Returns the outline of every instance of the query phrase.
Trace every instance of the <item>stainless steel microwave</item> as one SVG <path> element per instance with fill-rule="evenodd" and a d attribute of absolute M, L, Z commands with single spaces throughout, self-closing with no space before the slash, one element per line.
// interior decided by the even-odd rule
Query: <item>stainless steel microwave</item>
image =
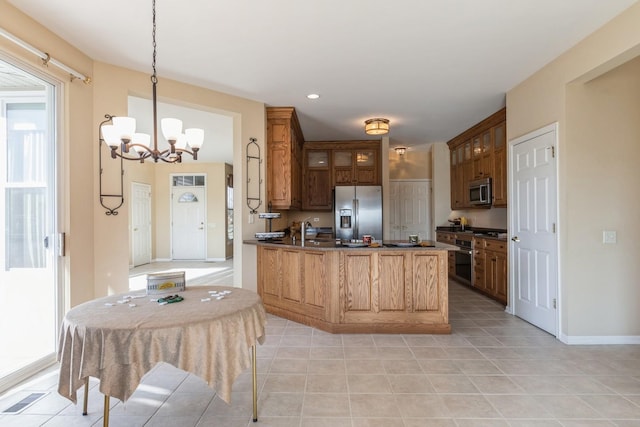
<path fill-rule="evenodd" d="M 485 179 L 476 180 L 469 182 L 469 198 L 470 204 L 475 206 L 482 205 L 491 205 L 492 199 L 491 178 L 483 178 Z"/>

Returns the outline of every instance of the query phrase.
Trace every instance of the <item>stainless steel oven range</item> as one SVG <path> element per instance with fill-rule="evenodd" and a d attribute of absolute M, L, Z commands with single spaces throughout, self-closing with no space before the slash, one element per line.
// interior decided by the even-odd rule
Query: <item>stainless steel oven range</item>
<path fill-rule="evenodd" d="M 456 236 L 455 245 L 461 248 L 455 252 L 455 272 L 456 276 L 471 285 L 472 283 L 472 261 L 473 263 L 472 254 L 473 254 L 472 247 L 472 235 L 470 232 L 468 236 L 457 234 Z"/>

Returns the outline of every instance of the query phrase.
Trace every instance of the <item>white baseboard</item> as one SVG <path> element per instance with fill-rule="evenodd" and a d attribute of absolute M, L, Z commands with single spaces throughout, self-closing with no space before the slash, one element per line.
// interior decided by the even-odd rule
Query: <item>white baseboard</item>
<path fill-rule="evenodd" d="M 152 262 L 170 262 L 172 261 L 171 258 L 155 258 L 157 259 L 153 259 Z"/>
<path fill-rule="evenodd" d="M 209 262 L 223 262 L 227 260 L 227 258 L 207 258 L 206 261 Z"/>
<path fill-rule="evenodd" d="M 621 345 L 640 344 L 640 336 L 569 336 L 565 334 L 561 334 L 559 338 L 563 343 L 570 345 Z"/>

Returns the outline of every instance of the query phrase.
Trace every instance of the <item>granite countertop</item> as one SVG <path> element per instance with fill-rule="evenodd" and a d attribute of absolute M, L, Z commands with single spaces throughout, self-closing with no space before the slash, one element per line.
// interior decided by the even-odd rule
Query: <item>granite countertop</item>
<path fill-rule="evenodd" d="M 467 234 L 471 234 L 472 236 L 487 239 L 502 241 L 507 241 L 507 235 L 506 237 L 507 229 L 498 229 L 475 227 L 468 227 L 467 226 L 465 230 L 461 230 L 461 227 L 457 226 L 440 226 L 436 228 L 436 232 L 440 232 L 460 234 L 462 233 Z M 502 236 L 496 234 L 498 234 L 505 234 Z"/>
<path fill-rule="evenodd" d="M 356 243 L 357 244 L 339 244 L 334 240 L 306 239 L 304 248 L 301 244 L 300 240 L 296 240 L 295 244 L 288 238 L 278 240 L 245 240 L 242 242 L 246 244 L 263 245 L 286 247 L 295 247 L 309 249 L 338 250 L 358 250 L 365 249 L 388 250 L 458 250 L 458 247 L 434 241 L 424 241 L 420 244 L 416 246 L 409 245 L 407 241 L 399 241 L 395 240 L 383 241 L 381 246 L 377 247 L 373 247 Z"/>

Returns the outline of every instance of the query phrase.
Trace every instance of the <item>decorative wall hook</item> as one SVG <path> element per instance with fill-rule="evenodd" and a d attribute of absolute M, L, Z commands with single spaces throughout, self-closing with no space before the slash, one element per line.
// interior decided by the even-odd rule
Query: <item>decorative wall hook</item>
<path fill-rule="evenodd" d="M 104 121 L 100 123 L 98 130 L 99 134 L 99 195 L 100 203 L 106 210 L 105 214 L 114 216 L 118 214 L 117 210 L 124 204 L 124 176 L 123 161 L 120 157 L 120 194 L 109 194 L 103 192 L 103 185 L 102 181 L 103 175 L 102 152 L 104 140 L 101 131 L 102 125 L 111 121 L 114 116 L 107 114 L 106 113 Z M 114 207 L 110 207 L 105 204 L 110 199 L 116 201 L 112 201 L 112 204 L 119 203 Z"/>

